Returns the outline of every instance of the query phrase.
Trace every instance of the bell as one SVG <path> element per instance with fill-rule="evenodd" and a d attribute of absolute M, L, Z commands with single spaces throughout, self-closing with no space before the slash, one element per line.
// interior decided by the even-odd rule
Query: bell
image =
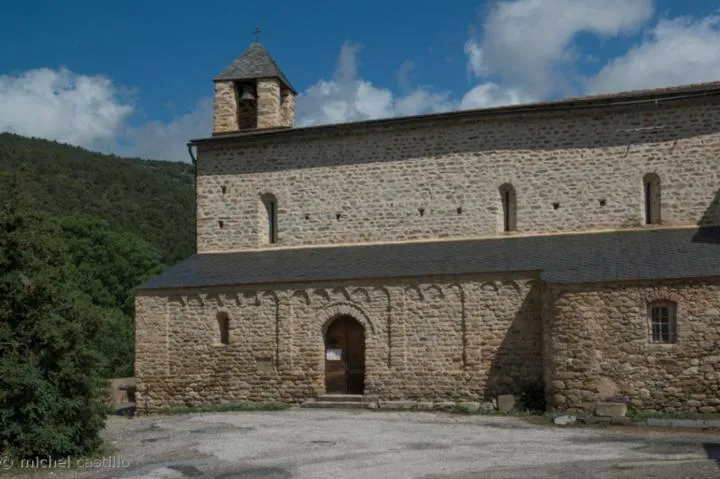
<path fill-rule="evenodd" d="M 256 100 L 254 99 L 256 99 L 251 90 L 251 88 L 247 87 L 243 87 L 243 89 L 242 93 L 240 97 L 240 101 L 245 102 L 251 102 Z"/>

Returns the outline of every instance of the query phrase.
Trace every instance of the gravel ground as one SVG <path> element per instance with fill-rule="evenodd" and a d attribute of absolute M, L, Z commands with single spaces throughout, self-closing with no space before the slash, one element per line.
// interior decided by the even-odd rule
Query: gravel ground
<path fill-rule="evenodd" d="M 631 428 L 558 427 L 530 423 L 520 418 L 452 415 L 440 413 L 292 409 L 288 411 L 225 413 L 130 418 L 110 417 L 104 435 L 116 450 L 104 459 L 106 467 L 96 467 L 102 459 L 85 469 L 70 470 L 58 468 L 32 471 L 32 477 L 127 478 L 180 478 L 184 477 L 281 479 L 290 478 L 374 479 L 393 478 L 454 479 L 487 478 L 720 478 L 720 434 L 711 432 L 674 431 Z"/>

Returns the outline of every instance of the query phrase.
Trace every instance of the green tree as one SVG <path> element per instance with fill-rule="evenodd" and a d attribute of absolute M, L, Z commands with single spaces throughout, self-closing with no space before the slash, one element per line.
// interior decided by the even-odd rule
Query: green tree
<path fill-rule="evenodd" d="M 77 287 L 91 298 L 93 304 L 102 308 L 102 313 L 94 324 L 86 326 L 86 332 L 103 358 L 102 374 L 106 377 L 124 377 L 133 375 L 134 348 L 134 326 L 133 321 L 135 288 L 148 279 L 160 273 L 165 267 L 161 262 L 159 253 L 151 244 L 132 234 L 112 230 L 108 222 L 100 218 L 86 217 L 67 217 L 57 220 L 62 233 L 61 239 L 67 247 L 71 259 L 76 268 L 77 277 L 76 281 Z"/>
<path fill-rule="evenodd" d="M 106 220 L 95 217 L 77 217 L 73 216 L 58 219 L 63 235 L 63 240 L 67 245 L 71 256 L 78 270 L 80 286 L 93 300 L 95 304 L 119 309 L 131 318 L 134 310 L 134 296 L 135 288 L 148 279 L 161 273 L 165 268 L 155 247 L 143 239 L 131 233 L 114 231 Z"/>
<path fill-rule="evenodd" d="M 19 457 L 76 455 L 90 452 L 100 444 L 99 432 L 104 425 L 104 410 L 99 392 L 104 388 L 99 369 L 102 361 L 92 343 L 92 326 L 103 312 L 76 285 L 77 273 L 66 247 L 60 240 L 62 231 L 55 223 L 41 216 L 24 212 L 15 201 L 19 194 L 3 202 L 0 211 L 0 451 Z"/>
<path fill-rule="evenodd" d="M 12 174 L 22 167 L 26 170 L 25 179 L 29 210 L 56 216 L 91 216 L 105 219 L 113 230 L 132 233 L 151 243 L 161 253 L 163 262 L 171 265 L 195 252 L 195 215 L 194 166 L 186 162 L 155 161 L 106 155 L 52 141 L 26 137 L 8 133 L 0 133 L 0 191 L 7 188 Z"/>

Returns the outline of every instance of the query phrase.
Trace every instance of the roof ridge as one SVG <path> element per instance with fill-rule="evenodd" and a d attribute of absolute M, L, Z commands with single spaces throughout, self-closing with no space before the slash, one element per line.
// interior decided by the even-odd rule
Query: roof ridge
<path fill-rule="evenodd" d="M 229 66 L 220 74 L 213 81 L 234 80 L 246 80 L 264 78 L 277 78 L 294 93 L 297 93 L 265 47 L 260 42 L 253 42 L 241 55 L 231 62 Z"/>
<path fill-rule="evenodd" d="M 720 95 L 720 81 L 679 85 L 668 87 L 567 98 L 546 100 L 462 110 L 454 110 L 395 117 L 370 119 L 287 128 L 273 128 L 216 134 L 211 137 L 192 139 L 191 144 L 248 138 L 279 134 L 284 135 L 304 134 L 302 133 L 336 131 L 386 125 L 397 125 L 428 121 L 470 119 L 500 115 L 516 115 L 546 112 L 557 110 L 567 110 L 617 107 L 655 103 Z"/>

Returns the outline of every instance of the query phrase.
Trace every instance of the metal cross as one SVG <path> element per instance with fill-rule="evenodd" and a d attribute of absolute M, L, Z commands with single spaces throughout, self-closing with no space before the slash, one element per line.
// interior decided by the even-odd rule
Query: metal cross
<path fill-rule="evenodd" d="M 253 32 L 251 33 L 254 34 L 256 37 L 256 42 L 259 43 L 259 37 L 262 32 L 259 28 L 260 27 L 256 27 L 256 30 Z"/>

